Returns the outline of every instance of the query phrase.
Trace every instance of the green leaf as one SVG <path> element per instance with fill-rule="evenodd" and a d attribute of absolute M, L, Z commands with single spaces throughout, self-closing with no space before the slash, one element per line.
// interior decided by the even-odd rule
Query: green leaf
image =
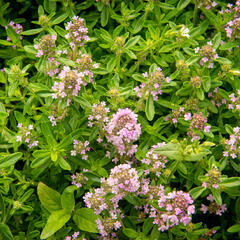
<path fill-rule="evenodd" d="M 23 203 L 33 194 L 34 190 L 35 189 L 31 189 L 31 188 L 27 190 L 18 200 L 22 203 Z"/>
<path fill-rule="evenodd" d="M 218 29 L 219 25 L 217 17 L 213 12 L 213 11 L 208 10 L 203 7 L 201 7 L 201 9 L 204 13 L 207 18 L 208 18 L 209 22 L 213 25 Z"/>
<path fill-rule="evenodd" d="M 187 65 L 189 66 L 195 63 L 196 62 L 198 62 L 200 58 L 199 56 L 191 56 L 186 62 Z"/>
<path fill-rule="evenodd" d="M 140 38 L 140 36 L 136 36 L 128 40 L 126 44 L 125 43 L 124 48 L 128 49 L 136 45 L 137 41 L 138 42 Z"/>
<path fill-rule="evenodd" d="M 28 45 L 24 46 L 24 48 L 25 52 L 36 55 L 37 51 L 34 47 L 30 45 Z"/>
<path fill-rule="evenodd" d="M 65 36 L 67 33 L 68 32 L 64 29 L 56 25 L 55 27 L 54 25 L 54 29 L 61 37 L 65 38 Z"/>
<path fill-rule="evenodd" d="M 101 75 L 105 75 L 109 73 L 108 72 L 106 69 L 102 68 L 96 68 L 98 69 L 94 69 L 93 72 L 93 73 Z"/>
<path fill-rule="evenodd" d="M 162 155 L 178 161 L 182 161 L 183 159 L 183 150 L 180 144 L 178 143 L 174 143 L 170 142 L 158 148 L 153 152 L 155 152 Z"/>
<path fill-rule="evenodd" d="M 58 160 L 58 156 L 59 156 L 57 151 L 54 149 L 51 151 L 51 160 L 55 162 Z"/>
<path fill-rule="evenodd" d="M 179 11 L 185 8 L 191 1 L 192 0 L 181 0 L 178 2 L 177 9 L 178 11 L 179 9 Z"/>
<path fill-rule="evenodd" d="M 167 108 L 176 110 L 179 109 L 179 106 L 176 105 L 166 100 L 159 98 L 157 102 L 159 104 L 162 106 Z"/>
<path fill-rule="evenodd" d="M 222 180 L 221 184 L 220 185 L 225 188 L 230 188 L 240 186 L 240 177 L 233 177 L 226 179 Z"/>
<path fill-rule="evenodd" d="M 54 12 L 56 12 L 56 0 L 44 0 L 44 9 L 50 14 Z"/>
<path fill-rule="evenodd" d="M 209 23 L 209 22 L 210 21 L 207 20 L 203 21 L 200 25 L 200 26 L 195 28 L 190 31 L 190 35 L 193 39 L 194 38 L 199 36 L 207 30 Z"/>
<path fill-rule="evenodd" d="M 136 206 L 140 206 L 141 204 L 141 200 L 134 194 L 127 194 L 124 198 L 130 203 Z"/>
<path fill-rule="evenodd" d="M 165 3 L 159 2 L 158 3 L 159 7 L 165 9 L 167 9 L 172 10 L 170 9 L 175 9 L 175 7 L 173 5 Z"/>
<path fill-rule="evenodd" d="M 153 97 L 150 93 L 147 99 L 145 110 L 146 115 L 148 120 L 151 121 L 153 120 L 155 113 L 155 109 L 154 104 Z"/>
<path fill-rule="evenodd" d="M 20 123 L 25 123 L 26 122 L 25 118 L 22 113 L 18 112 L 19 111 L 14 111 L 14 113 L 15 117 L 19 124 Z"/>
<path fill-rule="evenodd" d="M 164 67 L 168 67 L 169 66 L 167 62 L 162 58 L 158 56 L 154 55 L 152 55 L 152 56 L 158 65 Z"/>
<path fill-rule="evenodd" d="M 124 48 L 123 51 L 132 59 L 137 59 L 137 57 L 134 53 L 134 52 L 128 49 Z"/>
<path fill-rule="evenodd" d="M 234 134 L 233 133 L 233 129 L 231 125 L 227 124 L 224 125 L 226 132 L 230 135 Z"/>
<path fill-rule="evenodd" d="M 132 238 L 136 239 L 136 238 L 138 235 L 138 233 L 134 230 L 130 228 L 124 228 L 123 231 L 124 235 L 130 238 Z"/>
<path fill-rule="evenodd" d="M 152 230 L 150 237 L 150 240 L 157 240 L 161 239 L 160 235 L 160 231 L 158 230 L 158 226 L 155 225 Z"/>
<path fill-rule="evenodd" d="M 143 14 L 136 22 L 133 28 L 133 32 L 132 30 L 133 34 L 139 33 L 138 32 L 143 28 L 145 19 L 146 19 L 146 14 Z M 122 26 L 121 24 L 120 26 Z"/>
<path fill-rule="evenodd" d="M 50 157 L 50 153 L 49 150 L 38 150 L 34 151 L 32 155 L 36 158 L 43 158 L 48 156 L 49 157 Z"/>
<path fill-rule="evenodd" d="M 184 156 L 184 160 L 187 161 L 198 161 L 200 160 L 205 156 L 210 153 L 212 152 L 207 153 L 209 152 L 201 152 L 199 153 L 193 153 L 185 155 Z"/>
<path fill-rule="evenodd" d="M 38 15 L 40 16 L 44 15 L 44 10 L 42 6 L 40 5 L 38 8 Z"/>
<path fill-rule="evenodd" d="M 153 218 L 148 218 L 144 220 L 143 227 L 142 229 L 144 234 L 147 235 L 148 235 L 149 231 L 152 229 L 153 225 Z"/>
<path fill-rule="evenodd" d="M 177 47 L 177 44 L 175 43 L 171 43 L 173 44 L 164 45 L 159 51 L 159 53 L 161 53 L 170 52 L 173 48 Z"/>
<path fill-rule="evenodd" d="M 79 229 L 87 232 L 98 233 L 97 224 L 96 226 L 96 221 L 98 218 L 98 216 L 94 213 L 93 209 L 85 208 L 79 208 L 81 209 L 77 209 L 73 217 L 74 222 L 75 222 Z"/>
<path fill-rule="evenodd" d="M 56 232 L 64 226 L 66 222 L 70 219 L 71 215 L 72 214 L 67 213 L 63 208 L 62 210 L 58 210 L 51 213 L 50 217 L 49 217 L 45 226 L 41 234 L 40 238 L 42 239 L 46 239 L 53 235 Z"/>
<path fill-rule="evenodd" d="M 53 25 L 58 24 L 64 21 L 68 16 L 68 14 L 66 13 L 64 13 L 62 14 L 56 18 L 52 21 L 51 22 Z"/>
<path fill-rule="evenodd" d="M 57 149 L 63 149 L 67 146 L 73 143 L 72 136 L 71 135 L 67 135 L 67 136 L 63 138 L 59 144 L 57 145 Z"/>
<path fill-rule="evenodd" d="M 0 237 L 1 235 L 3 236 L 5 240 L 14 240 L 14 238 L 9 228 L 6 224 L 0 223 Z"/>
<path fill-rule="evenodd" d="M 186 165 L 182 162 L 180 162 L 177 167 L 179 171 L 186 175 L 187 175 L 188 172 L 187 169 Z"/>
<path fill-rule="evenodd" d="M 61 197 L 59 193 L 46 185 L 44 183 L 40 182 L 38 185 L 37 189 L 38 195 L 42 205 L 50 212 L 54 212 L 54 211 L 62 209 L 61 201 Z"/>
<path fill-rule="evenodd" d="M 74 102 L 75 101 L 80 104 L 83 109 L 89 108 L 90 109 L 92 107 L 90 103 L 84 98 L 80 96 L 75 96 L 74 98 Z"/>
<path fill-rule="evenodd" d="M 221 40 L 221 32 L 220 32 L 216 34 L 212 40 L 212 45 L 213 43 L 212 47 L 215 49 L 217 49 L 219 47 Z"/>
<path fill-rule="evenodd" d="M 15 45 L 11 42 L 5 40 L 1 40 L 0 38 L 0 45 L 8 46 L 12 46 Z"/>
<path fill-rule="evenodd" d="M 203 92 L 202 88 L 197 88 L 196 91 L 197 96 L 199 100 L 203 101 L 205 96 L 204 95 L 204 90 Z"/>
<path fill-rule="evenodd" d="M 101 23 L 102 27 L 105 27 L 107 25 L 109 16 L 109 9 L 107 5 L 104 5 L 101 13 Z"/>
<path fill-rule="evenodd" d="M 43 28 L 35 28 L 37 29 L 32 29 L 21 32 L 23 33 L 20 34 L 28 36 L 29 35 L 34 35 L 39 33 L 43 31 Z"/>
<path fill-rule="evenodd" d="M 71 170 L 71 166 L 70 165 L 64 158 L 60 156 L 59 159 L 59 164 L 61 168 L 65 170 L 69 170 L 70 171 Z"/>
<path fill-rule="evenodd" d="M 8 37 L 13 41 L 11 42 L 15 43 L 19 42 L 19 36 L 18 35 L 12 27 L 8 25 L 6 30 Z"/>
<path fill-rule="evenodd" d="M 70 213 L 70 215 L 73 210 L 75 205 L 74 191 L 78 188 L 74 185 L 70 186 L 69 186 L 65 188 L 61 196 L 61 202 L 62 208 L 66 210 L 66 212 Z"/>
<path fill-rule="evenodd" d="M 203 186 L 199 186 L 199 187 L 194 188 L 189 191 L 189 193 L 194 200 L 195 200 L 206 190 Z"/>
<path fill-rule="evenodd" d="M 231 49 L 237 46 L 238 45 L 237 42 L 228 42 L 226 43 L 225 43 L 218 48 L 221 50 L 226 50 Z"/>
<path fill-rule="evenodd" d="M 227 232 L 233 233 L 237 233 L 238 232 L 239 234 L 240 230 L 240 224 L 236 224 L 227 229 Z"/>
<path fill-rule="evenodd" d="M 102 28 L 100 29 L 101 33 L 102 34 L 100 34 L 102 38 L 106 41 L 110 43 L 113 43 L 113 39 L 112 39 L 110 34 L 108 33 L 109 32 Z"/>
<path fill-rule="evenodd" d="M 240 76 L 240 69 L 233 69 L 229 70 L 229 72 L 236 76 Z"/>
<path fill-rule="evenodd" d="M 144 83 L 148 82 L 147 81 L 147 79 L 141 74 L 137 74 L 139 73 L 135 74 L 132 75 L 133 79 L 136 79 L 134 80 Z"/>
<path fill-rule="evenodd" d="M 41 130 L 47 142 L 50 146 L 56 146 L 56 144 L 57 144 L 55 139 L 54 139 L 50 126 L 49 128 L 49 124 L 47 121 L 46 123 L 42 123 L 41 126 L 40 124 Z"/>
<path fill-rule="evenodd" d="M 56 60 L 65 65 L 75 67 L 76 65 L 77 64 L 73 61 L 69 59 L 61 57 L 57 57 Z"/>
<path fill-rule="evenodd" d="M 20 152 L 16 152 L 18 153 L 14 153 L 4 157 L 0 159 L 0 168 L 6 168 L 10 166 L 15 164 L 22 156 L 22 153 Z"/>
<path fill-rule="evenodd" d="M 211 78 L 208 76 L 204 76 L 203 79 L 202 83 L 203 85 L 204 91 L 208 92 L 210 90 L 211 86 Z"/>
<path fill-rule="evenodd" d="M 0 209 L 1 215 L 0 222 L 2 218 L 2 220 L 3 220 L 5 216 L 7 208 L 6 210 L 6 208 L 3 198 L 2 194 L 0 192 Z M 5 177 L 4 181 L 6 179 Z"/>
<path fill-rule="evenodd" d="M 109 73 L 112 72 L 117 63 L 117 57 L 116 56 L 112 56 L 110 60 L 107 64 L 107 69 Z"/>
<path fill-rule="evenodd" d="M 30 167 L 32 168 L 36 168 L 46 163 L 50 158 L 50 152 L 47 157 L 39 158 L 35 158 L 31 163 Z"/>
<path fill-rule="evenodd" d="M 218 205 L 222 205 L 222 201 L 221 194 L 218 189 L 212 188 L 211 187 L 211 191 L 215 200 Z"/>
<path fill-rule="evenodd" d="M 220 57 L 216 59 L 216 61 L 222 64 L 224 64 L 231 65 L 232 63 L 229 59 Z"/>

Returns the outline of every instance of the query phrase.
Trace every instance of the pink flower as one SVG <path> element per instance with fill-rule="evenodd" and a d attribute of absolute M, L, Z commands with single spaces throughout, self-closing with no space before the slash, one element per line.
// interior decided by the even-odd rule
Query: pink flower
<path fill-rule="evenodd" d="M 184 115 L 184 119 L 188 121 L 189 120 L 191 120 L 192 116 L 191 118 L 191 113 L 187 113 L 185 114 Z"/>

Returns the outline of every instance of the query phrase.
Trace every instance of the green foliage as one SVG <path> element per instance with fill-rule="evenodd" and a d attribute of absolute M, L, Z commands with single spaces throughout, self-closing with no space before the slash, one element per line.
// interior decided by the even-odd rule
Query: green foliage
<path fill-rule="evenodd" d="M 239 239 L 240 195 L 239 129 L 240 53 L 239 28 L 234 29 L 231 21 L 240 14 L 231 10 L 228 14 L 226 1 L 217 1 L 217 6 L 207 6 L 205 1 L 180 0 L 150 1 L 105 0 L 67 1 L 48 0 L 36 1 L 0 1 L 0 69 L 0 239 L 6 240 L 39 239 L 63 239 L 79 231 L 79 239 L 96 239 L 102 233 L 99 224 L 109 224 L 109 234 L 115 231 L 119 239 L 153 240 L 158 239 L 205 239 L 208 234 L 211 239 Z M 160 190 L 160 186 L 164 186 L 165 194 L 176 191 L 188 192 L 194 201 L 195 215 L 187 225 L 181 222 L 163 231 L 156 224 L 156 218 L 172 212 L 159 207 Z M 118 204 L 113 204 L 116 193 L 107 181 L 114 167 L 121 164 L 130 164 L 136 171 L 140 183 L 137 191 L 123 191 Z M 121 128 L 129 118 L 124 119 L 112 130 L 115 140 L 111 140 L 109 125 L 119 109 L 131 109 L 141 130 L 141 134 L 133 140 L 122 140 L 125 133 Z M 76 41 L 76 28 L 71 34 L 70 25 L 76 21 L 75 15 L 83 18 L 81 34 L 88 29 L 85 37 Z M 93 194 L 101 187 L 106 193 L 96 195 L 95 203 L 87 204 L 86 193 Z M 227 207 L 227 212 L 219 214 L 215 208 Z M 152 208 L 156 209 L 158 216 L 150 217 Z M 125 128 L 130 131 L 135 131 L 132 123 Z M 157 157 L 164 161 L 164 166 L 155 161 Z M 113 205 L 119 210 L 113 218 Z M 93 112 L 95 105 L 98 112 L 97 119 Z M 202 203 L 208 208 L 205 216 Z M 121 153 L 118 144 L 125 146 Z M 100 198 L 107 206 L 100 204 Z M 98 214 L 97 207 L 103 208 Z M 228 27 L 233 29 L 230 35 Z M 119 186 L 127 184 L 125 180 Z M 207 200 L 212 196 L 214 201 Z"/>

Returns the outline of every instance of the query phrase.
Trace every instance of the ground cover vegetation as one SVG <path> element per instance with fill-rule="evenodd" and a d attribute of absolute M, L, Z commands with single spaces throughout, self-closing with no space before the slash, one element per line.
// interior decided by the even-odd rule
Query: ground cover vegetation
<path fill-rule="evenodd" d="M 240 66 L 240 1 L 182 0 L 135 0 L 131 1 L 105 0 L 72 1 L 68 0 L 20 0 L 12 1 L 0 0 L 0 193 L 0 239 L 15 240 L 47 239 L 51 240 L 130 239 L 146 240 L 171 239 L 178 240 L 239 239 L 240 235 Z"/>

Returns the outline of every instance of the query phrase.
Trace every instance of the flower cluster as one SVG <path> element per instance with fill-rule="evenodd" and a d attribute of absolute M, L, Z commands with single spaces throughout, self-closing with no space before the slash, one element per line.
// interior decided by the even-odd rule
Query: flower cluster
<path fill-rule="evenodd" d="M 142 83 L 140 86 L 140 87 L 141 88 L 137 87 L 134 89 L 137 93 L 137 96 L 145 99 L 150 93 L 153 97 L 154 101 L 157 101 L 158 99 L 158 95 L 160 95 L 162 94 L 162 90 L 161 90 L 165 85 L 165 83 L 169 83 L 170 82 L 170 78 L 168 77 L 165 78 L 164 73 L 163 75 L 162 70 L 159 66 L 155 71 L 150 74 L 149 74 L 146 72 L 142 74 L 146 79 L 146 83 Z"/>
<path fill-rule="evenodd" d="M 207 0 L 201 0 L 199 2 L 198 0 L 198 5 L 199 9 L 201 7 L 207 8 L 205 9 L 209 10 L 213 7 L 217 6 L 217 3 L 215 1 Z"/>
<path fill-rule="evenodd" d="M 228 105 L 228 109 L 232 109 L 238 111 L 240 115 L 240 90 L 237 91 L 237 96 L 235 96 L 235 93 L 230 94 L 229 96 L 230 100 L 230 104 Z"/>
<path fill-rule="evenodd" d="M 19 135 L 16 136 L 16 141 L 18 142 L 22 142 L 27 143 L 29 148 L 31 149 L 33 147 L 38 145 L 38 142 L 32 132 L 33 128 L 33 125 L 28 125 L 28 127 L 22 125 L 24 124 L 20 123 L 16 126 L 19 128 Z"/>
<path fill-rule="evenodd" d="M 179 118 L 184 118 L 184 120 L 188 121 L 192 119 L 192 111 L 198 111 L 199 109 L 198 105 L 198 101 L 196 98 L 190 97 L 186 102 L 186 103 L 177 109 L 172 110 L 170 114 L 165 117 L 164 118 L 165 121 L 169 121 L 174 124 L 179 122 Z"/>
<path fill-rule="evenodd" d="M 88 180 L 88 178 L 87 177 L 82 174 L 84 173 L 76 173 L 71 176 L 72 180 L 72 184 L 77 186 L 79 188 L 86 184 L 86 183 Z"/>
<path fill-rule="evenodd" d="M 117 150 L 120 155 L 126 154 L 127 156 L 131 156 L 136 152 L 137 146 L 138 145 L 132 145 L 133 142 L 137 140 L 141 133 L 141 125 L 137 123 L 137 115 L 133 113 L 130 109 L 126 108 L 127 109 L 119 109 L 116 114 L 113 114 L 113 116 L 110 122 L 106 125 L 107 138 L 109 142 L 116 146 Z"/>
<path fill-rule="evenodd" d="M 133 193 L 137 192 L 140 187 L 140 183 L 137 171 L 128 164 L 123 164 L 112 168 L 110 175 L 107 179 L 101 179 L 101 187 L 96 189 L 92 192 L 87 192 L 83 198 L 85 203 L 88 208 L 92 208 L 97 215 L 102 214 L 103 216 L 102 220 L 98 219 L 96 220 L 98 229 L 102 239 L 111 239 L 117 236 L 113 231 L 117 231 L 121 226 L 121 221 L 120 221 L 123 216 L 120 209 L 118 204 L 121 199 L 128 193 Z M 107 197 L 106 195 L 111 192 L 114 196 Z"/>
<path fill-rule="evenodd" d="M 5 26 L 5 30 L 6 28 L 7 30 L 8 26 L 11 26 L 15 31 L 17 35 L 20 35 L 20 36 L 19 37 L 20 40 L 24 39 L 22 38 L 24 37 L 19 34 L 21 34 L 21 33 L 23 30 L 23 28 L 21 24 L 16 24 L 12 21 L 11 20 L 7 26 Z M 8 37 L 7 36 L 7 41 L 11 41 L 12 40 Z M 16 48 L 15 44 L 14 46 L 11 47 Z"/>
<path fill-rule="evenodd" d="M 212 237 L 217 231 L 214 229 L 209 229 L 207 232 L 203 233 L 201 237 L 200 236 L 199 240 L 206 240 Z"/>
<path fill-rule="evenodd" d="M 195 113 L 192 118 L 191 118 L 190 114 L 189 116 L 185 115 L 185 120 L 191 120 L 190 127 L 189 126 L 189 131 L 187 133 L 188 136 L 192 137 L 191 141 L 193 142 L 194 140 L 198 140 L 200 139 L 199 135 L 198 137 L 199 131 L 209 132 L 211 127 L 210 125 L 206 125 L 207 121 L 207 118 L 203 116 L 202 112 L 198 113 Z"/>
<path fill-rule="evenodd" d="M 164 195 L 164 186 L 162 185 L 156 186 L 150 185 L 150 179 L 148 178 L 149 179 L 142 178 L 140 183 L 140 187 L 138 193 L 139 194 L 141 194 L 149 200 L 158 200 L 160 196 Z M 146 212 L 144 213 L 148 213 L 149 211 L 147 205 L 144 211 Z"/>
<path fill-rule="evenodd" d="M 175 124 L 176 123 L 177 123 L 179 118 L 183 117 L 185 110 L 185 108 L 183 107 L 178 108 L 180 109 L 172 110 L 170 115 L 167 116 L 163 119 L 166 121 L 170 121 L 170 122 Z M 191 116 L 191 113 L 190 114 Z"/>
<path fill-rule="evenodd" d="M 56 37 L 55 35 L 45 35 L 39 40 L 39 44 L 35 44 L 34 47 L 34 48 L 38 50 L 36 57 L 47 56 L 51 59 L 55 54 L 56 44 L 55 45 Z"/>
<path fill-rule="evenodd" d="M 74 16 L 72 19 L 73 21 L 68 22 L 66 27 L 64 28 L 69 32 L 64 36 L 71 41 L 70 44 L 71 48 L 74 49 L 75 49 L 76 46 L 82 46 L 84 45 L 84 41 L 88 41 L 91 39 L 87 36 L 88 30 L 89 29 L 84 26 L 84 21 L 83 19 L 78 17 L 79 16 Z"/>
<path fill-rule="evenodd" d="M 117 236 L 115 232 L 112 232 L 113 228 L 116 232 L 120 227 L 121 229 L 121 223 L 120 221 L 116 219 L 112 219 L 111 217 L 105 217 L 105 218 L 101 220 L 99 219 L 96 220 L 97 226 L 98 229 L 101 236 L 103 240 L 108 240 L 117 239 Z"/>
<path fill-rule="evenodd" d="M 63 119 L 67 116 L 68 110 L 68 108 L 64 108 L 64 109 L 58 107 L 56 103 L 52 103 L 51 106 L 51 112 L 50 116 L 48 116 L 49 119 L 52 125 L 52 126 L 56 126 L 57 122 L 61 121 Z"/>
<path fill-rule="evenodd" d="M 179 74 L 179 77 L 182 79 L 188 79 L 190 71 L 189 67 L 185 60 L 184 59 L 180 59 L 176 61 L 176 67 Z"/>
<path fill-rule="evenodd" d="M 200 88 L 202 80 L 199 76 L 195 76 L 191 78 L 190 83 L 193 87 L 194 88 Z"/>
<path fill-rule="evenodd" d="M 102 211 L 109 208 L 108 204 L 106 203 L 106 199 L 104 197 L 106 194 L 103 188 L 98 188 L 93 190 L 95 191 L 93 192 L 87 192 L 84 196 L 83 198 L 85 203 L 88 208 L 92 208 L 94 210 L 95 214 L 99 215 Z"/>
<path fill-rule="evenodd" d="M 239 153 L 240 153 L 240 128 L 238 127 L 234 127 L 233 130 L 234 134 L 230 135 L 230 138 L 225 140 L 225 145 L 226 151 L 223 152 L 223 156 L 227 157 L 229 156 L 233 159 L 237 158 Z"/>
<path fill-rule="evenodd" d="M 130 164 L 122 164 L 117 166 L 115 166 L 112 170 L 111 168 L 111 172 L 109 176 L 106 180 L 104 178 L 102 181 L 103 187 L 107 189 L 109 189 L 110 188 L 112 193 L 119 195 L 124 195 L 128 193 L 135 192 L 139 189 L 140 185 L 139 178 L 137 172 L 133 167 L 132 169 Z"/>
<path fill-rule="evenodd" d="M 225 25 L 225 30 L 228 38 L 232 38 L 232 39 L 236 38 L 240 38 L 240 32 L 239 28 L 240 24 L 240 1 L 238 0 L 237 0 L 235 4 L 235 7 L 234 5 L 229 3 L 226 8 L 225 11 L 221 10 L 220 13 L 221 14 L 226 14 L 229 20 L 229 15 L 231 18 L 231 20 L 227 22 L 226 27 Z"/>
<path fill-rule="evenodd" d="M 158 143 L 158 144 L 151 147 L 150 151 L 146 154 L 146 158 L 142 159 L 141 161 L 142 163 L 147 165 L 145 172 L 145 174 L 150 174 L 148 173 L 153 172 L 159 177 L 163 170 L 166 166 L 167 161 L 166 157 L 156 153 L 154 153 L 154 150 L 164 145 L 166 143 Z"/>
<path fill-rule="evenodd" d="M 195 48 L 195 53 L 197 53 L 199 54 L 201 58 L 200 63 L 201 66 L 204 66 L 204 64 L 209 68 L 213 68 L 214 64 L 213 63 L 215 60 L 219 58 L 218 54 L 217 54 L 215 49 L 213 48 L 212 47 L 212 43 L 210 40 L 208 43 L 200 48 L 199 47 Z"/>
<path fill-rule="evenodd" d="M 215 214 L 221 216 L 223 212 L 224 213 L 227 210 L 226 205 L 226 204 L 221 205 L 221 206 L 216 203 L 214 198 L 212 194 L 210 194 L 209 196 L 208 194 L 207 200 L 211 201 L 210 202 L 210 204 L 211 205 L 207 206 L 203 204 L 201 204 L 201 208 L 200 210 L 205 214 L 206 214 L 208 210 L 210 214 L 214 213 Z"/>
<path fill-rule="evenodd" d="M 211 100 L 210 100 L 212 104 L 218 107 L 219 107 L 223 104 L 226 104 L 227 103 L 226 99 L 223 98 L 218 92 L 218 88 L 216 88 L 212 91 L 214 92 L 210 92 L 209 91 L 208 96 Z"/>
<path fill-rule="evenodd" d="M 79 53 L 79 54 L 76 60 L 76 61 L 78 64 L 76 68 L 76 70 L 82 74 L 84 79 L 85 79 L 87 83 L 94 83 L 93 78 L 93 74 L 92 70 L 95 68 L 98 68 L 98 64 L 97 63 L 93 63 L 91 56 L 87 54 L 82 54 L 80 50 Z"/>
<path fill-rule="evenodd" d="M 86 240 L 86 238 L 80 238 L 79 236 L 79 232 L 75 232 L 72 236 L 66 236 L 64 240 Z"/>
<path fill-rule="evenodd" d="M 83 75 L 75 70 L 71 70 L 68 66 L 64 66 L 63 69 L 58 76 L 58 78 L 62 81 L 58 82 L 54 82 L 54 86 L 51 88 L 56 92 L 53 96 L 54 99 L 61 98 L 67 98 L 67 105 L 68 107 L 70 103 L 73 96 L 77 96 L 79 91 L 80 91 L 82 85 L 86 86 L 86 82 L 85 84 L 82 80 Z"/>
<path fill-rule="evenodd" d="M 204 180 L 202 184 L 203 187 L 206 188 L 210 189 L 213 188 L 218 189 L 219 187 L 219 183 L 221 183 L 221 173 L 215 165 L 211 170 L 209 170 L 207 174 L 205 174 Z"/>
<path fill-rule="evenodd" d="M 108 114 L 110 112 L 109 108 L 105 107 L 106 105 L 106 103 L 104 102 L 99 103 L 101 104 L 93 104 L 92 108 L 92 112 L 89 116 L 88 119 L 89 121 L 88 126 L 91 127 L 94 125 L 96 125 L 100 127 L 100 128 L 104 128 L 105 124 L 109 121 Z"/>
<path fill-rule="evenodd" d="M 80 154 L 82 158 L 82 159 L 86 160 L 88 159 L 88 155 L 85 153 L 88 151 L 90 151 L 89 143 L 90 142 L 86 141 L 84 143 L 80 141 L 76 140 L 73 141 L 74 149 L 75 150 L 71 150 L 71 155 L 73 156 L 77 156 L 75 155 Z"/>
<path fill-rule="evenodd" d="M 183 37 L 189 38 L 191 36 L 189 35 L 190 31 L 189 28 L 188 28 L 184 25 L 183 25 L 180 30 L 180 35 Z"/>
<path fill-rule="evenodd" d="M 196 110 L 194 111 L 199 111 L 199 103 L 198 99 L 191 96 L 190 98 L 186 100 L 186 102 L 184 106 L 185 107 L 185 111 L 191 111 Z"/>
<path fill-rule="evenodd" d="M 182 223 L 186 226 L 191 220 L 191 214 L 195 213 L 195 207 L 193 204 L 193 200 L 188 193 L 185 193 L 181 191 L 174 191 L 167 194 L 168 195 L 163 195 L 159 198 L 158 203 L 160 210 L 153 207 L 151 207 L 150 216 L 150 217 L 154 218 L 153 224 L 155 224 L 158 226 L 158 230 L 163 231 L 168 230 L 169 228 L 179 224 Z"/>

